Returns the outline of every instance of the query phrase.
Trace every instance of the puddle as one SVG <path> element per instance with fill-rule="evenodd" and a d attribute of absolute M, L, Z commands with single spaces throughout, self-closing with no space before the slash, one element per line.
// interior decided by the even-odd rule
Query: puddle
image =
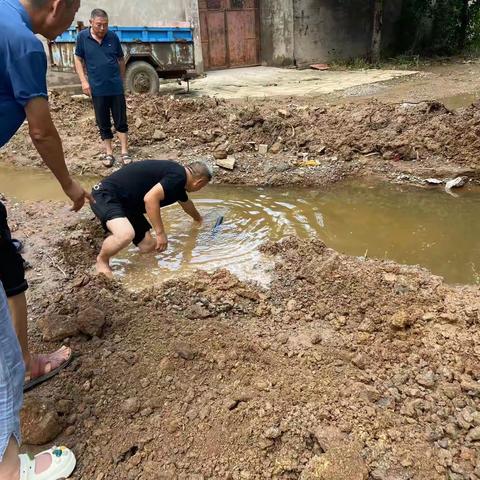
<path fill-rule="evenodd" d="M 445 107 L 451 110 L 454 110 L 462 108 L 467 107 L 479 100 L 480 96 L 478 93 L 470 93 L 466 94 L 462 94 L 445 97 L 438 100 L 445 105 Z"/>
<path fill-rule="evenodd" d="M 426 190 L 383 184 L 343 183 L 326 192 L 321 190 L 292 188 L 284 189 L 266 189 L 251 187 L 214 186 L 191 196 L 205 217 L 202 227 L 193 227 L 191 221 L 178 206 L 168 207 L 163 213 L 170 240 L 168 251 L 158 256 L 142 256 L 133 248 L 123 252 L 114 262 L 114 270 L 131 288 L 141 288 L 180 273 L 187 274 L 197 268 L 212 270 L 219 267 L 227 267 L 241 278 L 267 283 L 270 267 L 258 252 L 258 247 L 269 239 L 278 240 L 293 233 L 305 239 L 317 235 L 329 246 L 345 254 L 391 259 L 404 264 L 419 264 L 444 277 L 449 283 L 474 283 L 480 281 L 480 223 L 478 219 L 480 200 L 480 189 L 458 189 L 459 198 L 454 198 L 440 190 Z M 0 192 L 20 200 L 63 200 L 63 194 L 49 175 L 38 172 L 17 171 L 0 167 Z M 215 234 L 212 230 L 219 215 L 224 217 L 224 222 Z M 92 185 L 95 181 L 82 179 L 83 183 Z"/>

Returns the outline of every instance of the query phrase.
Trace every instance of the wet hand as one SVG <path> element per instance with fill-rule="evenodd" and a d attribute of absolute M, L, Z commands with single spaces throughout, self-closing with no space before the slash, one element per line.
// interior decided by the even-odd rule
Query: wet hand
<path fill-rule="evenodd" d="M 158 252 L 162 252 L 166 250 L 168 246 L 168 239 L 165 233 L 159 233 L 161 234 L 157 234 L 156 241 L 156 249 Z"/>
<path fill-rule="evenodd" d="M 83 189 L 79 183 L 75 180 L 71 180 L 71 181 L 64 189 L 65 194 L 72 200 L 73 204 L 71 210 L 76 212 L 80 210 L 84 205 L 86 201 L 93 203 L 93 199 L 89 193 Z"/>

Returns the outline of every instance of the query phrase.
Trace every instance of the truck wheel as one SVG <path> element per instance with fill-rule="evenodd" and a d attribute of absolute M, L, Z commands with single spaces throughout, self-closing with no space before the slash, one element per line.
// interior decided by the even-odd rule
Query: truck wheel
<path fill-rule="evenodd" d="M 159 77 L 154 67 L 145 61 L 136 61 L 127 66 L 126 77 L 126 89 L 133 93 L 142 94 L 144 93 L 157 94 L 159 90 Z"/>

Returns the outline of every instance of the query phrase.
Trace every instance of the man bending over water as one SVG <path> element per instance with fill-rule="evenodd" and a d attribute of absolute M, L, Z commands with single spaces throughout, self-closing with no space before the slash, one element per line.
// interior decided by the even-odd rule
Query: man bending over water
<path fill-rule="evenodd" d="M 168 241 L 161 215 L 161 208 L 179 202 L 184 211 L 196 221 L 201 223 L 202 217 L 186 192 L 196 192 L 206 186 L 212 178 L 212 174 L 208 166 L 201 162 L 195 162 L 185 167 L 173 161 L 153 160 L 145 160 L 125 166 L 105 179 L 93 188 L 92 195 L 95 202 L 90 206 L 106 231 L 111 233 L 105 240 L 97 258 L 96 267 L 97 272 L 112 277 L 112 271 L 109 263 L 111 258 L 132 242 L 138 247 L 141 253 L 162 252 L 166 250 Z M 150 232 L 152 226 L 156 234 L 155 240 Z"/>

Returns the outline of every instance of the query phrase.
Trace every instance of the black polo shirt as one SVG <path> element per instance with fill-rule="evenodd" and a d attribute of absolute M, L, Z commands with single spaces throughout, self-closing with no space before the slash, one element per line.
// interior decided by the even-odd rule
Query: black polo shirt
<path fill-rule="evenodd" d="M 119 38 L 115 33 L 109 30 L 100 44 L 92 37 L 90 29 L 85 29 L 78 34 L 77 39 L 75 55 L 83 59 L 86 65 L 88 79 L 93 96 L 109 96 L 120 95 L 124 93 L 124 89 L 118 61 L 124 57 L 124 55 Z"/>
<path fill-rule="evenodd" d="M 188 195 L 186 191 L 187 175 L 185 168 L 176 162 L 163 160 L 145 160 L 132 163 L 120 169 L 111 175 L 103 179 L 101 183 L 103 189 L 113 193 L 127 211 L 145 213 L 145 206 L 144 197 L 156 184 L 161 184 L 165 193 L 165 197 L 160 206 L 163 207 L 170 205 L 176 202 L 184 202 L 188 201 Z"/>

